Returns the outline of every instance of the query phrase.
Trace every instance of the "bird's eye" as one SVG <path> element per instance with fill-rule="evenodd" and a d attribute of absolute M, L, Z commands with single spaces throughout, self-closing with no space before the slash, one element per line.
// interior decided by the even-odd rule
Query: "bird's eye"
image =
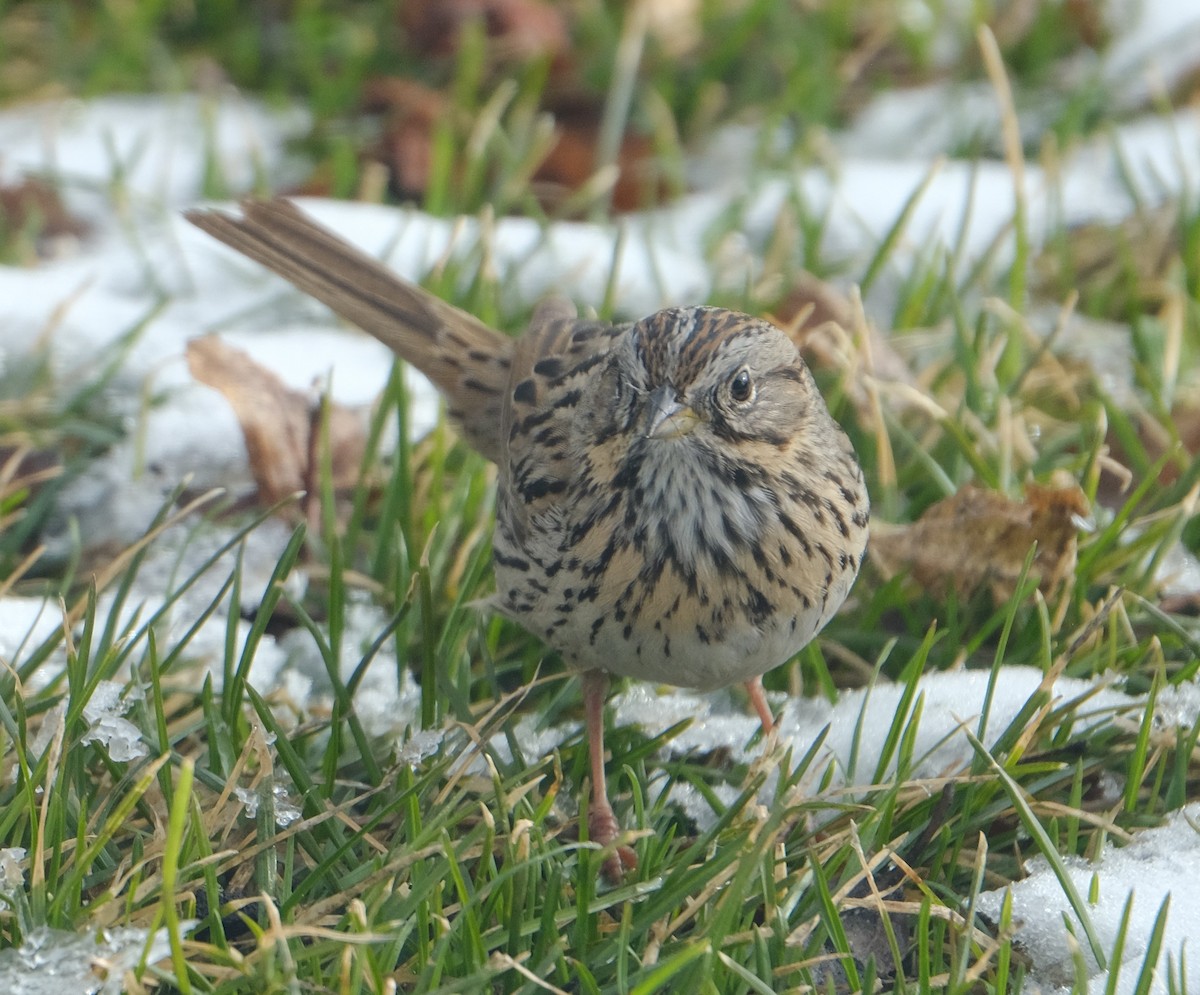
<path fill-rule="evenodd" d="M 729 383 L 730 395 L 735 402 L 744 402 L 749 400 L 753 392 L 753 384 L 748 370 L 742 368 Z"/>

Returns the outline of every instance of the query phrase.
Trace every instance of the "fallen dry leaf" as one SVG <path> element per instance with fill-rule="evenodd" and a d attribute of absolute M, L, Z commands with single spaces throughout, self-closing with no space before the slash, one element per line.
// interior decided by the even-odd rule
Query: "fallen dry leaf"
<path fill-rule="evenodd" d="M 1171 267 L 1177 263 L 1182 238 L 1178 206 L 1168 206 L 1140 211 L 1116 223 L 1088 223 L 1071 228 L 1034 258 L 1033 269 L 1037 293 L 1050 298 L 1058 298 L 1068 289 L 1078 291 L 1082 300 L 1103 302 L 1106 314 L 1123 315 L 1134 308 L 1148 308 L 1161 304 Z"/>
<path fill-rule="evenodd" d="M 367 111 L 384 116 L 381 138 L 369 155 L 381 161 L 389 172 L 394 192 L 404 198 L 420 200 L 428 185 L 435 130 L 456 110 L 451 99 L 444 93 L 413 80 L 397 77 L 378 77 L 365 84 L 362 104 Z M 531 188 L 545 209 L 555 211 L 592 178 L 596 170 L 597 143 L 603 106 L 596 100 L 577 94 L 559 94 L 547 102 L 546 110 L 554 116 L 556 130 L 553 142 L 531 178 Z M 671 192 L 658 167 L 653 144 L 643 136 L 628 132 L 623 138 L 616 157 L 617 175 L 610 200 L 615 211 L 628 212 L 663 202 Z"/>
<path fill-rule="evenodd" d="M 1082 43 L 1094 49 L 1101 49 L 1112 40 L 1115 25 L 1112 21 L 1114 10 L 1111 5 L 1094 0 L 1066 0 L 1063 6 L 1064 19 L 1072 28 Z"/>
<path fill-rule="evenodd" d="M 1001 47 L 1007 51 L 1034 43 L 1044 45 L 1047 38 L 1053 36 L 1058 44 L 1074 49 L 1077 43 L 1093 48 L 1101 48 L 1110 41 L 1115 26 L 1113 22 L 1113 5 L 1096 0 L 1065 0 L 1051 7 L 1037 0 L 1020 0 L 995 6 L 989 18 L 989 26 Z M 1053 19 L 1053 23 L 1046 22 L 1048 17 Z"/>
<path fill-rule="evenodd" d="M 848 329 L 853 326 L 855 319 L 854 306 L 847 294 L 830 283 L 806 271 L 802 271 L 795 276 L 788 290 L 772 309 L 772 316 L 776 323 L 782 327 L 800 332 L 831 322 Z"/>
<path fill-rule="evenodd" d="M 917 522 L 904 526 L 872 525 L 871 558 L 887 577 L 906 570 L 916 583 L 935 592 L 951 588 L 963 599 L 986 587 L 998 603 L 1013 596 L 1030 548 L 1038 544 L 1029 574 L 1048 595 L 1072 575 L 1076 561 L 1078 531 L 1090 511 L 1083 491 L 1073 482 L 1064 486 L 1027 485 L 1025 501 L 1014 501 L 1003 494 L 967 484 L 955 494 L 929 507 Z"/>
<path fill-rule="evenodd" d="M 498 62 L 526 62 L 545 57 L 555 61 L 564 59 L 571 47 L 566 21 L 561 9 L 539 0 L 405 0 L 400 6 L 400 23 L 413 50 L 424 55 L 451 56 L 457 53 L 464 28 L 473 20 L 481 21 L 487 39 L 489 54 Z"/>
<path fill-rule="evenodd" d="M 837 353 L 842 341 L 857 334 L 857 328 L 866 318 L 845 293 L 833 285 L 807 272 L 801 272 L 793 281 L 791 288 L 771 310 L 770 319 L 789 334 L 809 359 L 819 366 L 839 367 Z M 874 324 L 867 322 L 871 361 L 870 374 L 877 380 L 903 383 L 916 387 L 917 381 L 908 362 L 895 348 L 889 336 L 882 333 Z M 831 335 L 835 328 L 841 332 Z"/>
<path fill-rule="evenodd" d="M 1181 396 L 1172 407 L 1171 418 L 1179 437 L 1179 441 L 1190 458 L 1194 458 L 1200 451 L 1200 399 L 1192 392 L 1181 392 Z M 1180 468 L 1177 464 L 1169 463 L 1160 474 L 1160 479 L 1164 485 L 1173 483 L 1179 478 Z M 1152 453 L 1156 458 L 1160 453 Z M 1162 452 L 1168 448 L 1164 446 Z"/>
<path fill-rule="evenodd" d="M 444 94 L 416 81 L 397 77 L 380 77 L 368 81 L 364 88 L 362 103 L 367 112 L 384 114 L 383 129 L 375 155 L 389 169 L 393 190 L 403 198 L 420 199 L 428 185 L 434 133 L 439 121 L 452 111 L 451 101 Z"/>
<path fill-rule="evenodd" d="M 899 384 L 918 391 L 918 381 L 908 362 L 896 349 L 890 336 L 882 334 L 848 295 L 833 285 L 807 272 L 803 272 L 794 278 L 791 287 L 771 310 L 769 318 L 792 338 L 812 367 L 843 371 L 845 375 L 843 386 L 863 425 L 879 425 L 879 384 Z"/>
<path fill-rule="evenodd" d="M 1153 465 L 1163 461 L 1156 477 L 1161 488 L 1166 488 L 1176 483 L 1200 451 L 1200 398 L 1190 391 L 1181 391 L 1170 411 L 1170 420 L 1173 431 L 1153 414 L 1142 409 L 1126 411 L 1142 450 L 1138 459 L 1132 458 L 1121 435 L 1110 426 L 1105 442 L 1108 457 L 1113 465 L 1124 470 L 1122 475 L 1110 474 L 1103 478 L 1097 496 L 1097 502 L 1116 509 L 1127 499 L 1129 483 L 1144 476 L 1143 461 Z"/>
<path fill-rule="evenodd" d="M 552 211 L 591 179 L 596 169 L 597 149 L 602 112 L 601 104 L 586 97 L 561 95 L 549 102 L 547 108 L 554 116 L 557 134 L 555 142 L 534 174 L 532 186 L 542 204 Z M 611 205 L 617 212 L 630 212 L 663 203 L 669 196 L 669 188 L 658 167 L 653 144 L 643 136 L 631 132 L 624 135 L 618 150 L 616 164 L 618 171 L 611 197 Z"/>
<path fill-rule="evenodd" d="M 0 235 L 7 241 L 14 239 L 27 239 L 32 245 L 37 258 L 48 258 L 59 254 L 59 246 L 63 241 L 76 242 L 88 233 L 89 227 L 84 221 L 70 214 L 55 188 L 41 180 L 26 179 L 19 183 L 0 186 Z M 16 252 L 18 256 L 26 253 Z"/>
<path fill-rule="evenodd" d="M 316 450 L 314 433 L 317 429 L 316 402 L 310 394 L 288 388 L 275 374 L 254 361 L 249 355 L 212 335 L 189 341 L 186 354 L 190 372 L 199 381 L 221 392 L 231 405 L 240 423 L 260 503 L 270 506 L 296 492 L 308 490 L 315 477 L 314 456 Z M 341 492 L 355 485 L 366 446 L 365 421 L 360 411 L 330 403 L 328 416 L 329 449 L 334 489 Z"/>

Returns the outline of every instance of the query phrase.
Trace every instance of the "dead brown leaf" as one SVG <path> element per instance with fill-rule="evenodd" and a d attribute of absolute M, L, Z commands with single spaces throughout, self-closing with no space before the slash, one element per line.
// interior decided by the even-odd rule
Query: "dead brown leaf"
<path fill-rule="evenodd" d="M 833 285 L 807 272 L 801 272 L 794 280 L 790 289 L 771 311 L 771 320 L 789 334 L 809 359 L 820 365 L 836 368 L 840 366 L 835 357 L 839 341 L 857 336 L 857 328 L 867 319 L 848 295 Z M 915 386 L 917 381 L 908 363 L 893 346 L 888 336 L 868 321 L 867 328 L 871 359 L 871 374 L 878 380 L 899 382 Z M 840 334 L 830 334 L 832 325 Z"/>
<path fill-rule="evenodd" d="M 917 522 L 902 526 L 872 525 L 871 557 L 887 577 L 906 570 L 916 583 L 933 591 L 952 589 L 963 599 L 986 587 L 998 603 L 1008 600 L 1015 591 L 1029 550 L 1038 545 L 1029 574 L 1048 596 L 1069 577 L 1075 568 L 1080 520 L 1090 514 L 1086 498 L 1079 486 L 1073 482 L 1056 486 L 1027 485 L 1025 501 L 1015 501 L 1002 494 L 973 485 L 964 485 L 957 493 L 929 507 Z"/>
<path fill-rule="evenodd" d="M 383 129 L 375 155 L 383 162 L 390 172 L 392 186 L 398 195 L 405 198 L 419 199 L 428 186 L 434 132 L 438 124 L 452 109 L 450 100 L 442 93 L 416 81 L 397 77 L 380 77 L 368 81 L 364 87 L 363 104 L 366 111 L 384 114 Z"/>
<path fill-rule="evenodd" d="M 403 198 L 420 199 L 428 185 L 435 130 L 456 110 L 447 94 L 412 80 L 398 77 L 380 77 L 367 82 L 363 92 L 364 109 L 384 116 L 383 130 L 378 144 L 370 154 L 381 161 L 390 173 L 392 189 Z M 543 207 L 554 212 L 595 175 L 602 104 L 583 95 L 562 93 L 547 102 L 546 110 L 555 116 L 556 132 L 553 143 L 531 178 L 531 186 Z M 652 143 L 646 137 L 630 132 L 624 136 L 617 155 L 618 172 L 612 194 L 612 208 L 623 213 L 663 202 L 671 192 L 659 169 Z"/>
<path fill-rule="evenodd" d="M 33 254 L 40 259 L 58 255 L 57 248 L 63 241 L 75 242 L 86 236 L 90 229 L 86 223 L 69 212 L 55 188 L 41 180 L 26 179 L 19 183 L 0 187 L 0 238 L 27 240 L 33 248 Z M 16 256 L 29 255 L 17 246 Z"/>
<path fill-rule="evenodd" d="M 996 6 L 987 21 L 1000 46 L 1006 51 L 1035 43 L 1044 43 L 1048 31 L 1061 36 L 1059 43 L 1075 48 L 1077 43 L 1093 48 L 1103 47 L 1111 38 L 1113 29 L 1111 5 L 1097 0 L 1066 0 L 1050 8 L 1040 0 L 1012 0 Z M 1051 26 L 1046 23 L 1047 15 L 1056 22 Z"/>
<path fill-rule="evenodd" d="M 254 361 L 249 355 L 212 335 L 190 340 L 187 349 L 188 368 L 197 380 L 221 392 L 231 405 L 240 423 L 260 503 L 270 506 L 296 492 L 309 490 L 315 477 L 314 460 L 316 449 L 314 433 L 318 430 L 317 402 L 310 394 L 289 388 L 272 372 Z M 366 444 L 365 422 L 360 411 L 330 403 L 328 418 L 329 449 L 334 489 L 340 492 L 352 488 L 356 483 Z"/>
<path fill-rule="evenodd" d="M 862 418 L 869 422 L 875 418 L 874 399 L 863 378 L 868 375 L 878 382 L 902 383 L 916 389 L 917 379 L 906 359 L 896 350 L 889 337 L 866 319 L 865 315 L 849 296 L 832 284 L 806 272 L 802 272 L 794 279 L 790 289 L 771 310 L 770 319 L 790 335 L 811 365 L 820 368 L 847 370 L 846 392 Z M 864 322 L 866 346 L 862 362 L 851 363 L 848 354 L 848 343 L 859 341 L 863 336 Z"/>
<path fill-rule="evenodd" d="M 849 297 L 842 291 L 830 283 L 803 270 L 794 279 L 790 288 L 772 309 L 773 320 L 782 327 L 802 332 L 829 322 L 835 323 L 846 329 L 852 328 L 855 321 L 854 307 Z"/>
<path fill-rule="evenodd" d="M 549 102 L 547 109 L 554 115 L 557 133 L 556 141 L 534 174 L 533 187 L 541 204 L 553 210 L 591 179 L 596 169 L 598 140 L 602 114 L 602 104 L 586 97 L 561 95 Z M 628 212 L 659 204 L 668 199 L 670 190 L 659 169 L 652 143 L 643 136 L 628 131 L 622 139 L 615 162 L 619 172 L 610 198 L 613 209 L 620 212 Z"/>
<path fill-rule="evenodd" d="M 565 17 L 559 8 L 539 0 L 406 0 L 400 6 L 400 26 L 407 33 L 411 47 L 422 55 L 451 56 L 457 53 L 464 28 L 473 21 L 481 21 L 488 43 L 488 52 L 496 62 L 521 63 L 545 57 L 555 61 L 563 60 L 569 52 L 570 41 Z"/>
<path fill-rule="evenodd" d="M 1143 476 L 1143 461 L 1153 464 L 1163 460 L 1156 479 L 1163 489 L 1176 483 L 1189 464 L 1200 452 L 1200 397 L 1182 391 L 1169 413 L 1174 432 L 1149 412 L 1142 410 L 1127 411 L 1142 450 L 1139 459 L 1132 458 L 1121 435 L 1110 427 L 1105 441 L 1108 455 L 1114 465 L 1125 469 L 1121 476 L 1110 474 L 1103 478 L 1097 496 L 1098 502 L 1109 507 L 1118 507 L 1126 500 L 1129 483 Z M 1170 453 L 1171 459 L 1162 459 Z"/>
<path fill-rule="evenodd" d="M 1047 297 L 1058 297 L 1068 290 L 1077 290 L 1082 300 L 1103 302 L 1107 313 L 1117 315 L 1125 313 L 1133 307 L 1152 307 L 1161 304 L 1169 270 L 1177 260 L 1181 241 L 1179 210 L 1175 205 L 1137 212 L 1115 224 L 1093 223 L 1073 227 L 1034 258 L 1034 274 L 1038 293 Z"/>
<path fill-rule="evenodd" d="M 1095 49 L 1101 49 L 1112 40 L 1114 25 L 1111 21 L 1113 11 L 1108 4 L 1095 0 L 1066 0 L 1063 9 L 1065 19 L 1072 27 L 1083 44 Z"/>
<path fill-rule="evenodd" d="M 1189 457 L 1194 458 L 1200 451 L 1200 398 L 1188 393 L 1180 397 L 1172 408 L 1171 418 L 1178 434 L 1179 440 Z M 1181 467 L 1175 463 L 1169 463 L 1160 474 L 1160 480 L 1166 485 L 1174 483 L 1179 478 Z M 1156 458 L 1160 453 L 1152 453 Z"/>

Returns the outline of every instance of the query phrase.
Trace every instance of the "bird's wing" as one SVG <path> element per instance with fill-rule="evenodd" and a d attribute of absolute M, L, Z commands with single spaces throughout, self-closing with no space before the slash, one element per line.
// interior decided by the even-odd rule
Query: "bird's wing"
<path fill-rule="evenodd" d="M 517 341 L 512 361 L 510 390 L 503 426 L 508 459 L 502 461 L 501 485 L 511 498 L 512 528 L 519 539 L 531 518 L 561 502 L 579 465 L 569 452 L 570 431 L 582 391 L 589 379 L 599 374 L 602 359 L 625 328 L 601 321 L 577 319 L 574 306 L 559 297 L 544 301 L 535 311 L 527 332 Z"/>

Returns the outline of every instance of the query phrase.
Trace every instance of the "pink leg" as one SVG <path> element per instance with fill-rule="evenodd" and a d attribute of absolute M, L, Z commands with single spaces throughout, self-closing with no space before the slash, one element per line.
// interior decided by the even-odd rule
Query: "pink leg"
<path fill-rule="evenodd" d="M 605 769 L 603 710 L 609 686 L 609 676 L 602 671 L 592 670 L 582 674 L 583 692 L 591 768 L 592 792 L 588 815 L 588 834 L 591 841 L 607 847 L 617 839 L 620 833 L 620 827 L 608 798 Z M 629 847 L 621 846 L 603 864 L 603 873 L 610 881 L 618 882 L 622 879 L 624 869 L 637 867 L 636 856 Z"/>
<path fill-rule="evenodd" d="M 768 704 L 760 677 L 755 677 L 745 683 L 745 688 L 750 698 L 751 702 L 761 721 L 764 734 L 771 732 L 775 724 L 773 715 Z"/>

